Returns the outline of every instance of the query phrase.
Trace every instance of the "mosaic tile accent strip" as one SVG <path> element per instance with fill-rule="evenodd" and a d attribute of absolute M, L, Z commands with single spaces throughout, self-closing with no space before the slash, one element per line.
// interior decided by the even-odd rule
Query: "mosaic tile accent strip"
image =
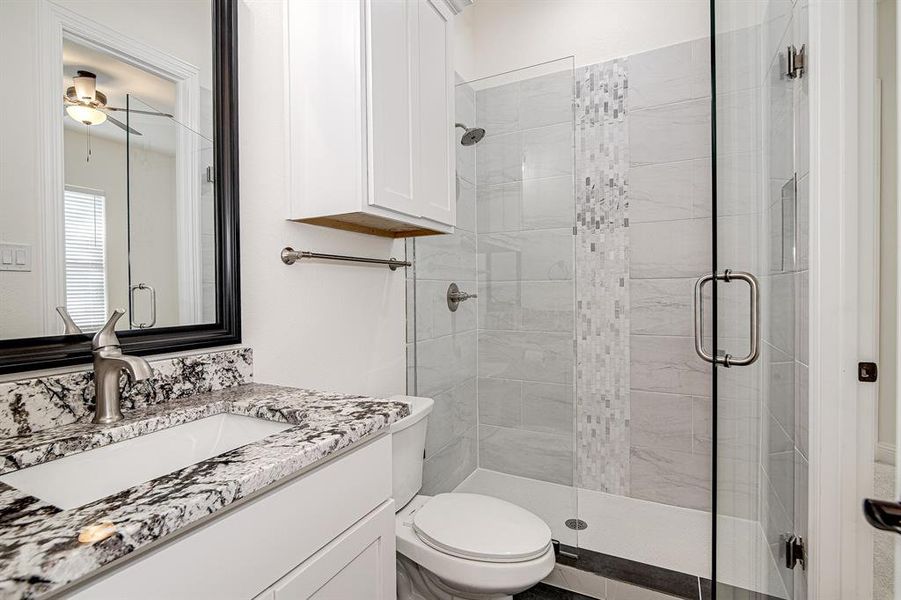
<path fill-rule="evenodd" d="M 93 414 L 94 404 L 93 370 L 88 369 L 80 371 L 4 383 L 0 383 L 0 438 L 30 434 L 54 427 L 89 420 Z M 252 382 L 253 353 L 249 347 L 230 350 L 150 361 L 154 374 L 152 380 L 132 385 L 123 373 L 122 380 L 122 406 L 124 410 L 132 410 L 183 398 L 200 393 L 215 391 Z"/>
<path fill-rule="evenodd" d="M 576 371 L 577 403 L 577 486 L 627 496 L 630 478 L 629 409 L 629 260 L 628 205 L 629 139 L 625 109 L 628 86 L 628 62 L 624 58 L 576 69 L 576 336 L 577 362 Z"/>

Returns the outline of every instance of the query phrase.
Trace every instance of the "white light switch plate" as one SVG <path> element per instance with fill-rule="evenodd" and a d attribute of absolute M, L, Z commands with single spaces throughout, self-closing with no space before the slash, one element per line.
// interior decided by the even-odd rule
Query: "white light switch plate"
<path fill-rule="evenodd" d="M 31 245 L 6 243 L 0 243 L 0 271 L 11 271 L 28 272 L 32 270 L 32 249 Z"/>

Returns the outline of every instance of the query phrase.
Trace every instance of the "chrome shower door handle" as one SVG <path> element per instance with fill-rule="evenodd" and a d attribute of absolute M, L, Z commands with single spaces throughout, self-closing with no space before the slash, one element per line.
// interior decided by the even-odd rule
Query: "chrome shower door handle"
<path fill-rule="evenodd" d="M 153 287 L 142 282 L 142 283 L 132 285 L 129 289 L 131 310 L 129 317 L 131 327 L 141 329 L 150 328 L 154 326 L 157 320 L 156 311 L 156 293 Z M 149 291 L 150 297 L 150 323 L 143 322 L 139 323 L 135 322 L 133 317 L 135 292 L 137 290 L 145 290 Z"/>
<path fill-rule="evenodd" d="M 700 277 L 696 282 L 694 291 L 695 347 L 697 354 L 704 360 L 712 364 L 720 364 L 726 367 L 739 366 L 746 366 L 755 362 L 759 356 L 760 329 L 759 316 L 759 283 L 755 276 L 746 272 L 738 272 L 727 269 L 721 274 L 711 274 Z M 749 350 L 745 356 L 737 358 L 728 353 L 721 356 L 715 356 L 706 350 L 703 343 L 703 286 L 714 279 L 728 283 L 736 280 L 743 281 L 748 284 L 750 296 L 749 335 Z"/>
<path fill-rule="evenodd" d="M 694 288 L 694 300 L 693 304 L 694 320 L 694 335 L 695 349 L 698 356 L 708 363 L 715 364 L 717 361 L 713 354 L 706 351 L 704 347 L 703 336 L 703 289 L 706 284 L 713 280 L 715 276 L 712 274 L 701 276 L 696 280 Z"/>

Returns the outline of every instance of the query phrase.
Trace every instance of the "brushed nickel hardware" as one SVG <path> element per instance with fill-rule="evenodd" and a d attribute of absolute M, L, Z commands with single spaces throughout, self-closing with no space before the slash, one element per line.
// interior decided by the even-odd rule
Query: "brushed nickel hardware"
<path fill-rule="evenodd" d="M 806 570 L 806 549 L 804 541 L 802 538 L 792 533 L 787 533 L 782 535 L 782 539 L 784 546 L 785 567 L 788 569 L 794 569 L 797 565 L 801 566 L 802 570 Z"/>
<path fill-rule="evenodd" d="M 293 265 L 297 260 L 304 259 L 315 259 L 332 260 L 350 262 L 356 262 L 387 265 L 393 272 L 399 267 L 411 267 L 413 262 L 398 260 L 394 258 L 386 259 L 381 259 L 330 254 L 319 253 L 307 251 L 296 251 L 290 247 L 285 247 L 280 254 L 282 262 L 288 265 Z"/>
<path fill-rule="evenodd" d="M 792 46 L 787 46 L 787 67 L 785 75 L 791 79 L 802 78 L 806 68 L 806 45 L 802 45 L 799 49 Z"/>
<path fill-rule="evenodd" d="M 130 316 L 130 325 L 132 328 L 143 329 L 154 327 L 157 321 L 156 310 L 156 293 L 154 287 L 142 282 L 129 287 L 129 296 L 131 309 Z M 143 322 L 138 323 L 134 321 L 135 290 L 145 290 L 149 291 L 150 297 L 150 306 L 151 314 L 149 323 Z"/>
<path fill-rule="evenodd" d="M 447 289 L 446 298 L 448 307 L 451 312 L 455 312 L 458 308 L 460 303 L 472 298 L 477 298 L 477 294 L 473 294 L 460 291 L 456 283 L 451 283 Z"/>
<path fill-rule="evenodd" d="M 759 314 L 759 285 L 757 279 L 751 273 L 735 271 L 728 269 L 721 274 L 709 274 L 701 277 L 696 281 L 694 291 L 694 332 L 696 353 L 704 360 L 712 364 L 719 364 L 726 367 L 739 366 L 746 366 L 755 362 L 759 356 L 759 339 L 760 335 Z M 748 284 L 750 295 L 750 316 L 749 330 L 750 346 L 747 354 L 740 358 L 735 358 L 730 353 L 714 356 L 704 348 L 703 316 L 703 287 L 714 279 L 728 283 L 736 280 L 743 281 Z"/>
<path fill-rule="evenodd" d="M 123 355 L 115 330 L 116 323 L 125 314 L 124 310 L 116 309 L 102 329 L 94 335 L 92 342 L 96 405 L 95 412 L 92 422 L 96 424 L 107 424 L 116 422 L 122 419 L 121 402 L 120 375 L 122 371 L 127 372 L 133 383 L 151 379 L 152 370 L 148 362 L 139 356 Z"/>
<path fill-rule="evenodd" d="M 74 321 L 68 311 L 66 306 L 57 306 L 56 311 L 61 318 L 64 324 L 64 334 L 68 335 L 71 334 L 80 334 L 84 332 Z"/>

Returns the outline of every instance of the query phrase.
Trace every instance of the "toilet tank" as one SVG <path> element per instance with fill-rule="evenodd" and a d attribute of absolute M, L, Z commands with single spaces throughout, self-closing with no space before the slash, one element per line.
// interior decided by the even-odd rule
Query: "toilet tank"
<path fill-rule="evenodd" d="M 421 489 L 424 452 L 428 418 L 432 410 L 434 402 L 431 398 L 398 395 L 390 399 L 405 402 L 411 405 L 411 414 L 393 424 L 390 430 L 392 437 L 393 496 L 396 512 L 404 507 Z"/>

